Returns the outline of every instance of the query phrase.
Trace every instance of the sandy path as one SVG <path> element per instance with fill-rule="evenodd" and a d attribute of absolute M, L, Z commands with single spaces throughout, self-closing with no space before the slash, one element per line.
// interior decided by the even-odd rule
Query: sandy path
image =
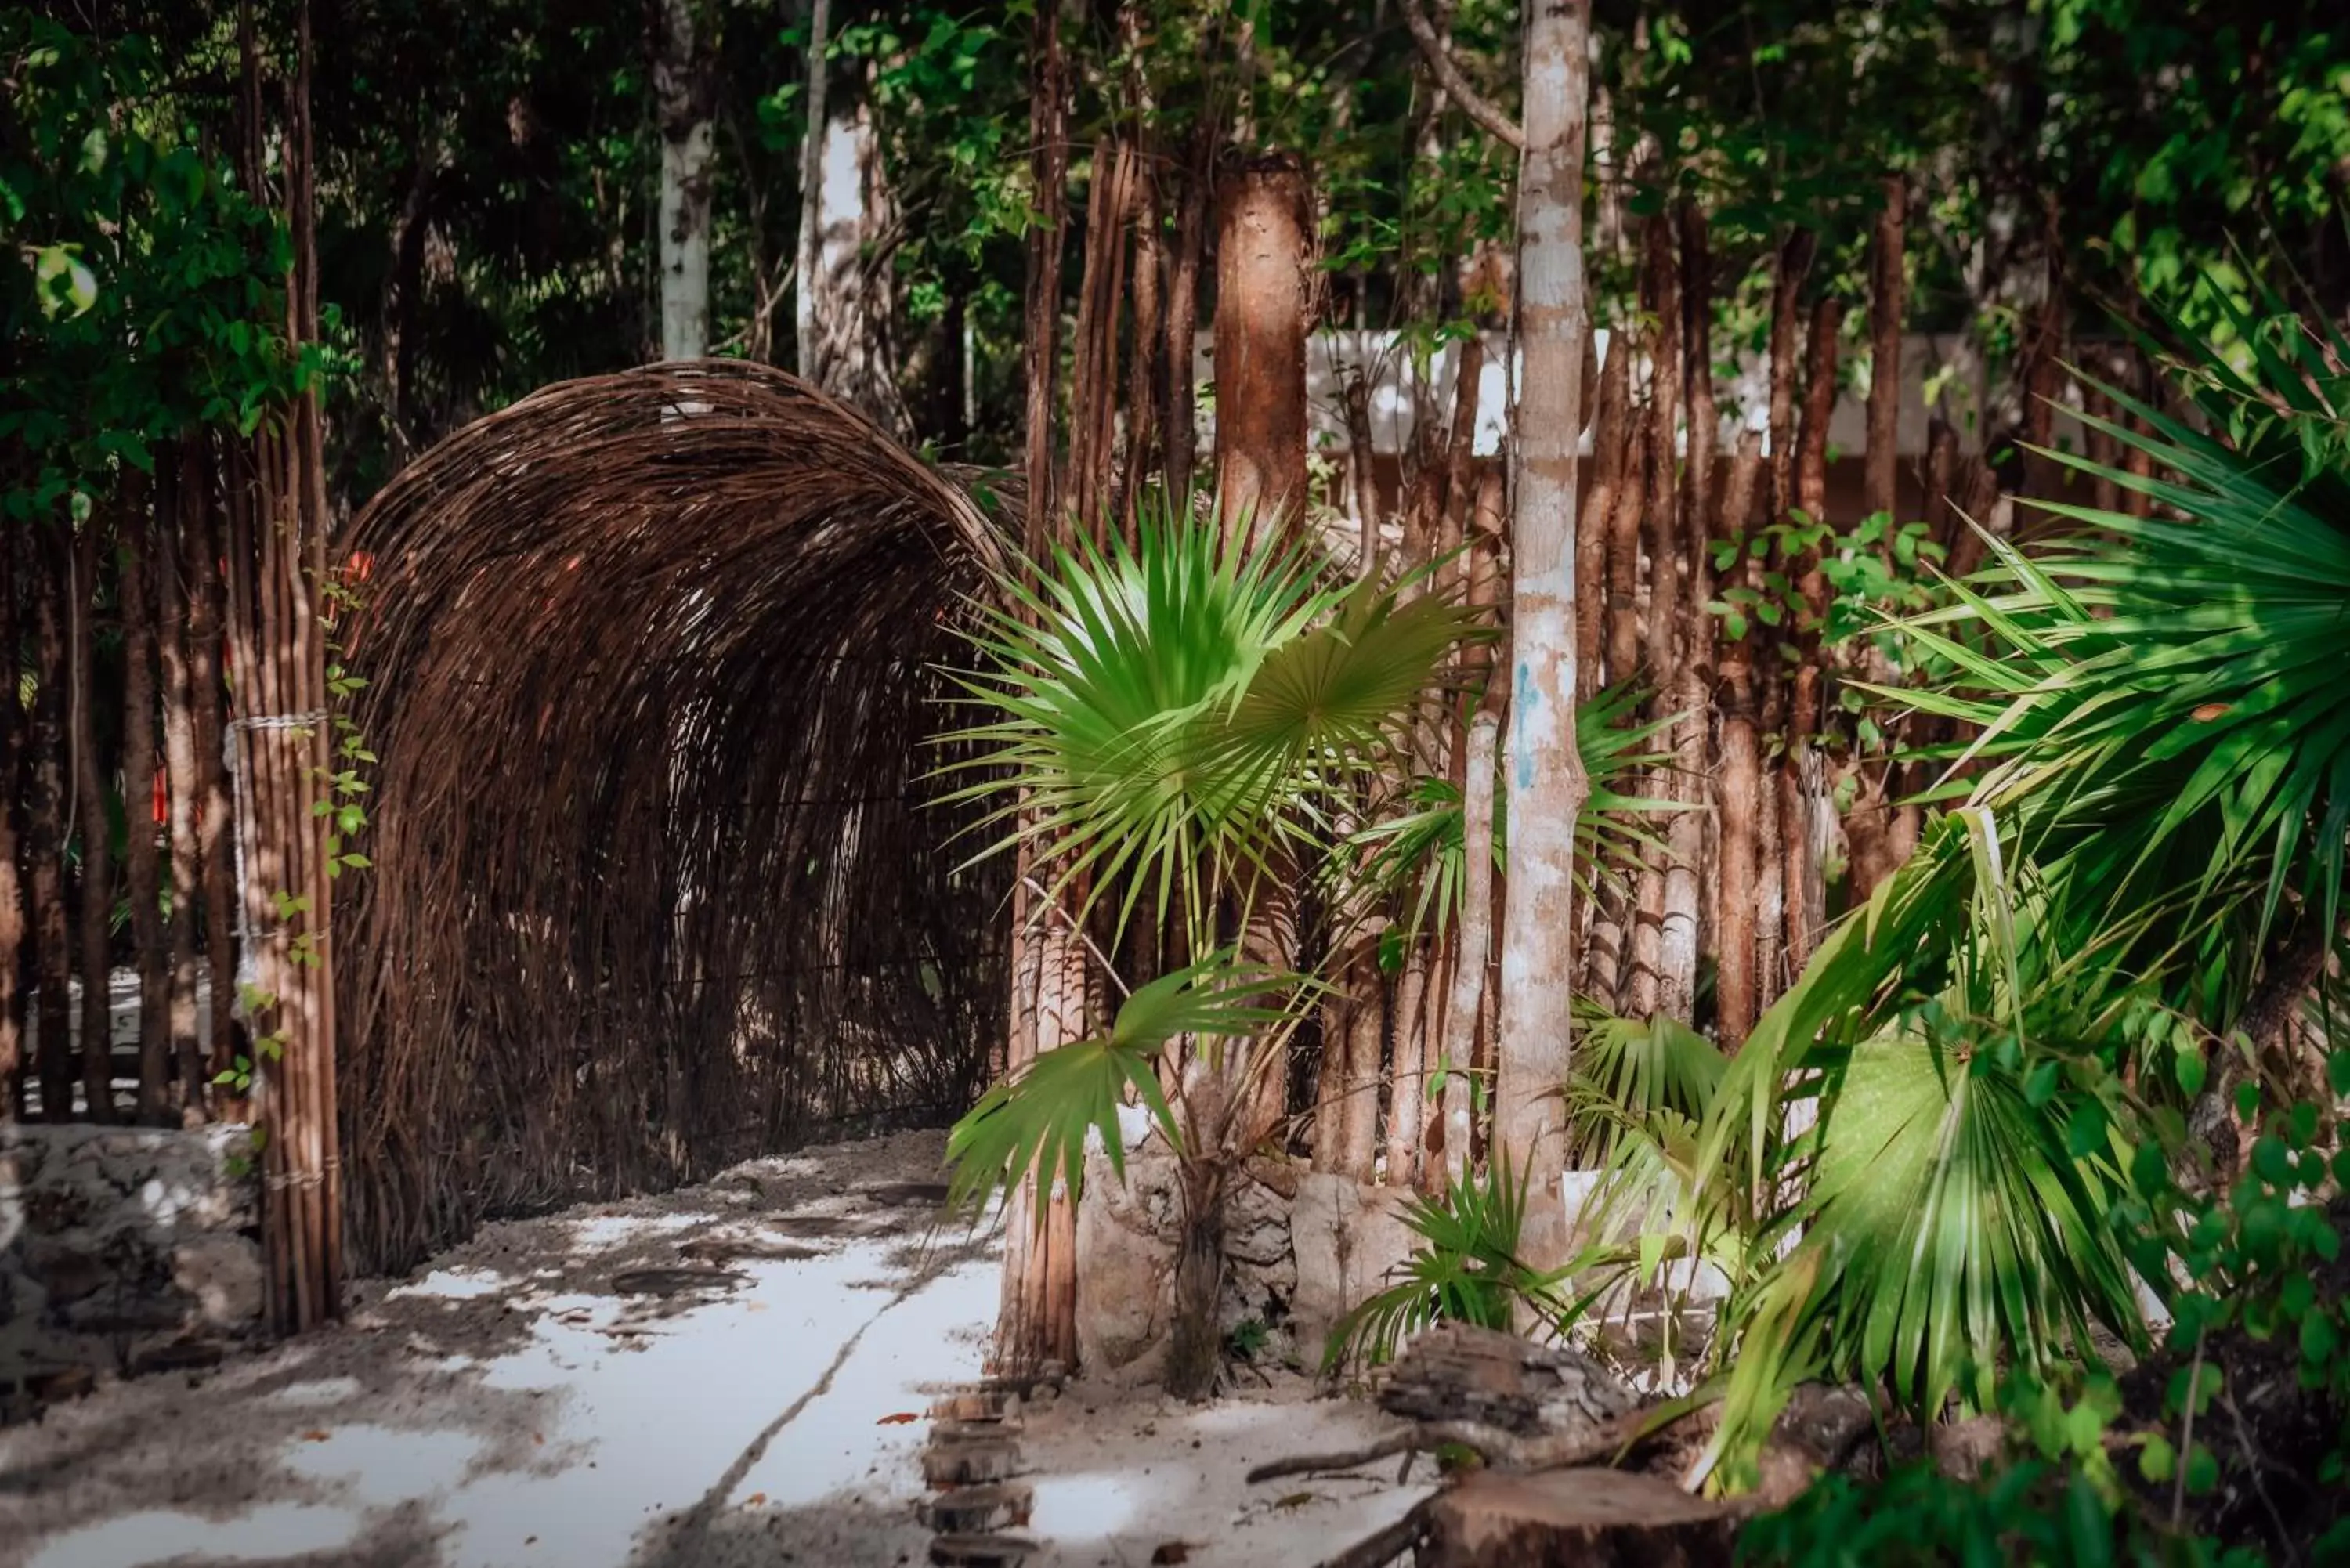
<path fill-rule="evenodd" d="M 942 1136 L 909 1134 L 746 1164 L 698 1189 L 495 1225 L 409 1280 L 357 1286 L 349 1324 L 198 1375 L 118 1384 L 0 1436 L 0 1568 L 118 1568 L 223 1563 L 345 1568 L 724 1568 L 733 1563 L 880 1568 L 928 1561 L 919 1459 L 931 1398 L 978 1376 L 1000 1288 L 995 1238 L 935 1230 Z M 1303 1378 L 1275 1377 L 1272 1386 L 1199 1408 L 1083 1385 L 1025 1415 L 1039 1568 L 1145 1563 L 1172 1542 L 1194 1565 L 1307 1564 L 1398 1515 L 1425 1487 L 1396 1488 L 1392 1460 L 1362 1476 L 1247 1488 L 1244 1470 L 1273 1455 L 1343 1449 L 1386 1428 L 1375 1410 L 1312 1396 Z"/>
<path fill-rule="evenodd" d="M 412 1282 L 361 1284 L 349 1324 L 198 1376 L 144 1378 L 52 1410 L 39 1427 L 0 1431 L 0 1563 L 68 1568 L 221 1562 L 494 1568 L 538 1563 L 567 1568 L 742 1562 L 858 1564 L 921 1561 L 928 1537 L 913 1515 L 922 1423 L 879 1425 L 884 1417 L 924 1410 L 935 1389 L 976 1376 L 998 1290 L 992 1239 L 931 1234 L 941 1137 L 910 1134 L 749 1164 L 696 1189 L 493 1226 Z M 644 1270 L 727 1270 L 738 1283 L 669 1295 L 627 1293 L 663 1282 Z M 750 1528 L 712 1529 L 724 1511 Z"/>

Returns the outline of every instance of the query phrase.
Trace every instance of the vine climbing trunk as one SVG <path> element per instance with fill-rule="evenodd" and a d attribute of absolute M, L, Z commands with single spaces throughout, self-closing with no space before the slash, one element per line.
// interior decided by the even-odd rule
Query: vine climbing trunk
<path fill-rule="evenodd" d="M 1576 472 L 1584 339 L 1589 330 L 1582 250 L 1582 209 L 1589 69 L 1589 0 L 1534 0 L 1524 26 L 1524 146 L 1518 192 L 1518 330 L 1523 358 L 1521 400 L 1512 421 L 1515 504 L 1511 579 L 1512 670 L 1507 763 L 1509 823 L 1495 1116 L 1498 1146 L 1532 1193 L 1523 1242 L 1526 1262 L 1540 1269 L 1563 1262 L 1568 1241 L 1564 1208 L 1555 1197 L 1566 1151 L 1558 1090 L 1568 1079 L 1574 974 L 1572 940 L 1575 826 L 1589 789 L 1575 739 Z"/>

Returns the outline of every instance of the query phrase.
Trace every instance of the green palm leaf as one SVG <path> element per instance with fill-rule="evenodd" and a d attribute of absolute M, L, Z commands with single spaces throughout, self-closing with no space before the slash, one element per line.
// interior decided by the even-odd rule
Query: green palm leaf
<path fill-rule="evenodd" d="M 1228 949 L 1142 985 L 1125 1000 L 1107 1033 L 1042 1052 L 1021 1070 L 993 1085 L 949 1134 L 950 1206 L 969 1211 L 1035 1173 L 1043 1179 L 1060 1179 L 1074 1195 L 1081 1189 L 1088 1133 L 1097 1132 L 1112 1168 L 1123 1177 L 1124 1145 L 1116 1113 L 1129 1091 L 1149 1112 L 1171 1147 L 1180 1147 L 1180 1134 L 1157 1077 L 1156 1058 L 1172 1041 L 1251 1039 L 1289 1016 L 1267 998 L 1290 995 L 1315 983 L 1301 974 L 1235 962 L 1235 950 Z"/>
<path fill-rule="evenodd" d="M 1405 602 L 1395 590 L 1331 582 L 1321 565 L 1298 549 L 1244 560 L 1186 510 L 1158 508 L 1142 523 L 1137 545 L 1080 544 L 1048 561 L 1035 590 L 1002 584 L 1015 610 L 990 613 L 974 642 L 993 668 L 962 678 L 968 701 L 986 716 L 941 740 L 959 753 L 948 770 L 973 774 L 950 798 L 991 800 L 997 850 L 1024 837 L 1052 846 L 1058 890 L 1090 876 L 1089 899 L 1122 886 L 1121 919 L 1146 898 L 1162 918 L 1199 875 L 1212 884 L 1282 866 L 1318 842 L 1312 797 L 1380 755 L 1395 727 L 1431 687 L 1451 648 L 1482 633 L 1469 612 L 1430 597 Z"/>

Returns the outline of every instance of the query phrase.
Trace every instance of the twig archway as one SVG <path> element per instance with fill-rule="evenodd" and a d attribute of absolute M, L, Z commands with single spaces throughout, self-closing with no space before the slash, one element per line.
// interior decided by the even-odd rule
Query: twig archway
<path fill-rule="evenodd" d="M 345 640 L 371 787 L 367 872 L 345 878 L 337 919 L 351 1251 L 358 1267 L 401 1268 L 492 1214 L 685 1181 L 828 1123 L 961 1111 L 975 1097 L 1003 1026 L 1003 874 L 962 870 L 963 815 L 931 805 L 938 706 L 961 609 L 1001 556 L 998 532 L 968 494 L 852 411 L 790 376 L 746 363 L 703 360 L 556 385 L 458 433 L 406 471 L 354 521 L 348 544 L 368 580 Z"/>

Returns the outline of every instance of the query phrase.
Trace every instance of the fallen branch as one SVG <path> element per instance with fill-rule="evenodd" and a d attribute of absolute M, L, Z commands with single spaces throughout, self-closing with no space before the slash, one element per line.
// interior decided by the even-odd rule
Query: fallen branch
<path fill-rule="evenodd" d="M 1400 1454 L 1432 1452 L 1450 1445 L 1468 1449 L 1490 1466 L 1517 1470 L 1535 1470 L 1584 1465 L 1615 1459 L 1642 1435 L 1636 1412 L 1629 1417 L 1602 1423 L 1585 1431 L 1522 1437 L 1471 1421 L 1422 1423 L 1359 1449 L 1316 1456 L 1302 1456 L 1272 1461 L 1251 1469 L 1246 1480 L 1252 1484 L 1291 1476 L 1339 1472 Z"/>

